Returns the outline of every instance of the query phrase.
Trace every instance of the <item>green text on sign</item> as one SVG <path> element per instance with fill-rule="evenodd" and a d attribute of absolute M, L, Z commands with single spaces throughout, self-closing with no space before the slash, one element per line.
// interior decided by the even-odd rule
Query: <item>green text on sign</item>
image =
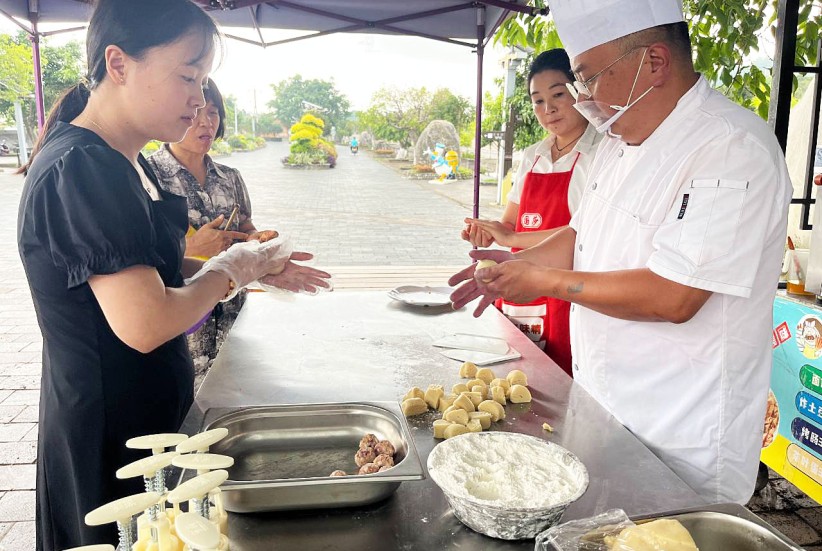
<path fill-rule="evenodd" d="M 806 364 L 801 367 L 799 374 L 800 380 L 803 386 L 818 394 L 822 394 L 822 370 Z"/>

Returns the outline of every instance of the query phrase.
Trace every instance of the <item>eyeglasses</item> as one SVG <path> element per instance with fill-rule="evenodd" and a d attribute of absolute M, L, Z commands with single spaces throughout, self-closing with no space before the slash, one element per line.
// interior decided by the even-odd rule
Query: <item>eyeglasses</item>
<path fill-rule="evenodd" d="M 647 48 L 649 46 L 636 46 L 619 57 L 585 81 L 576 80 L 571 83 L 567 83 L 566 86 L 576 101 L 581 96 L 592 97 L 593 95 L 589 88 L 589 85 L 606 71 L 638 49 Z"/>

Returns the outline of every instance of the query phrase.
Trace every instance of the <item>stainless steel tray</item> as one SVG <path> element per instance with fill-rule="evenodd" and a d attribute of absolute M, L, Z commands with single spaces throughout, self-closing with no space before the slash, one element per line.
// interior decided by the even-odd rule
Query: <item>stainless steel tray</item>
<path fill-rule="evenodd" d="M 763 550 L 774 551 L 802 551 L 802 548 L 794 543 L 763 520 L 739 504 L 720 504 L 702 508 L 664 514 L 642 519 L 634 519 L 636 523 L 663 518 L 678 520 L 690 533 L 700 551 L 759 551 Z"/>
<path fill-rule="evenodd" d="M 221 486 L 225 509 L 239 513 L 341 507 L 362 505 L 385 499 L 395 491 L 401 482 L 425 479 L 425 474 L 405 419 L 398 404 L 389 402 L 345 403 L 282 405 L 253 407 L 231 410 L 206 411 L 203 430 L 224 427 L 230 431 L 225 439 L 211 447 L 211 452 L 228 455 L 236 460 L 229 472 L 229 479 Z M 360 439 L 367 433 L 374 433 L 378 438 L 390 440 L 396 448 L 395 467 L 386 471 L 362 476 L 328 477 L 332 471 L 338 469 L 356 473 L 354 458 Z"/>

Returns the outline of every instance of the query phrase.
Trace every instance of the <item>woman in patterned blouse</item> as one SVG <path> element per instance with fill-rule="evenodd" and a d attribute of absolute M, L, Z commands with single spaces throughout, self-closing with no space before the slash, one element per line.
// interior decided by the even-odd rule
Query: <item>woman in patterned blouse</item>
<path fill-rule="evenodd" d="M 163 189 L 188 199 L 189 232 L 186 237 L 186 256 L 206 258 L 219 254 L 235 242 L 261 238 L 251 219 L 251 205 L 246 186 L 237 170 L 214 162 L 208 154 L 214 140 L 223 137 L 225 112 L 222 96 L 213 81 L 209 79 L 204 94 L 206 105 L 198 113 L 182 142 L 166 144 L 148 159 Z M 189 330 L 188 343 L 195 367 L 195 387 L 201 382 L 241 307 L 245 297 L 244 290 L 231 301 L 218 304 L 210 316 L 206 317 L 201 324 Z M 224 227 L 236 205 L 238 210 L 229 227 Z"/>

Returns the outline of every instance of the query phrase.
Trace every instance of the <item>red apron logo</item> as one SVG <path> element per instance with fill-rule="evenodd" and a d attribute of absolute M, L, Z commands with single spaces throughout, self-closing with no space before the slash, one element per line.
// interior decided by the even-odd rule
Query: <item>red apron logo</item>
<path fill-rule="evenodd" d="M 542 224 L 542 216 L 538 213 L 525 213 L 521 215 L 521 225 L 525 228 L 531 229 L 535 228 L 539 228 Z"/>

